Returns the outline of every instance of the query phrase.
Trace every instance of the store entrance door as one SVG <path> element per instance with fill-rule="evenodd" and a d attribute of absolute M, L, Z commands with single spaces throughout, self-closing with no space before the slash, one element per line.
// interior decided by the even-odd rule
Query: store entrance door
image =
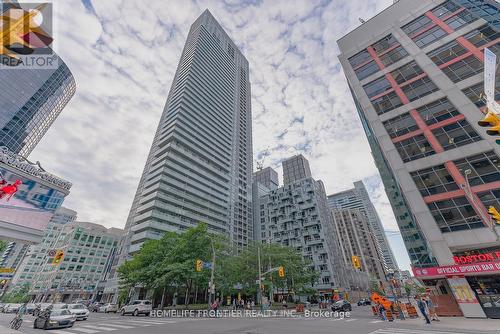
<path fill-rule="evenodd" d="M 477 276 L 467 277 L 467 281 L 468 281 L 472 289 L 475 293 L 477 298 L 481 305 L 485 313 L 488 318 L 500 319 L 500 275 L 494 276 Z"/>

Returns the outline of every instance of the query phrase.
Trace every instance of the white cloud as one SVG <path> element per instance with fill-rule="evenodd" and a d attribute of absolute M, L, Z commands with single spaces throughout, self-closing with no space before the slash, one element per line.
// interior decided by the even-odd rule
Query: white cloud
<path fill-rule="evenodd" d="M 87 220 L 110 226 L 123 227 L 171 84 L 190 25 L 205 8 L 209 8 L 249 60 L 251 70 L 254 155 L 265 150 L 272 142 L 266 163 L 277 167 L 282 159 L 299 152 L 308 157 L 315 177 L 323 180 L 329 193 L 352 187 L 353 180 L 371 180 L 370 194 L 386 227 L 395 230 L 395 221 L 372 158 L 337 57 L 336 40 L 359 24 L 358 17 L 369 18 L 389 5 L 392 0 L 316 1 L 303 0 L 233 1 L 215 1 L 153 0 L 146 2 L 115 0 L 84 2 L 74 0 L 57 3 L 59 53 L 74 73 L 77 83 L 77 94 L 59 117 L 32 155 L 33 160 L 41 160 L 46 168 L 73 182 L 73 190 L 64 205 L 78 211 L 80 220 Z"/>

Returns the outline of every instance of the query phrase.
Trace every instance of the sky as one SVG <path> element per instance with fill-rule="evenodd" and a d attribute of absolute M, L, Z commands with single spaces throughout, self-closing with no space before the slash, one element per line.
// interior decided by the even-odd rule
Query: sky
<path fill-rule="evenodd" d="M 77 92 L 31 155 L 30 160 L 39 160 L 46 169 L 74 183 L 71 192 L 63 205 L 78 212 L 78 220 L 95 222 L 105 226 L 123 228 L 145 163 L 190 26 L 207 7 L 249 60 L 252 96 L 254 159 L 276 169 L 281 176 L 281 162 L 284 158 L 301 153 L 309 159 L 314 178 L 324 181 L 328 194 L 352 188 L 354 181 L 363 180 L 386 230 L 396 231 L 397 225 L 354 106 L 338 57 L 337 39 L 361 24 L 359 18 L 368 19 L 391 4 L 393 0 L 267 0 L 227 1 L 155 0 L 142 1 L 122 0 L 67 0 L 55 2 L 55 49 L 73 73 L 77 84 Z M 409 270 L 409 260 L 400 236 L 390 232 L 389 240 L 401 268 Z"/>

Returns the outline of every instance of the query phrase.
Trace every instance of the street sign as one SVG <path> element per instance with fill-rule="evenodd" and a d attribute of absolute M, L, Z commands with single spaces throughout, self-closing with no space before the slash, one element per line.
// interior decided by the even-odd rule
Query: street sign
<path fill-rule="evenodd" d="M 495 86 L 496 62 L 496 55 L 492 51 L 485 47 L 484 52 L 484 91 L 486 99 L 488 109 L 496 114 L 500 114 L 500 106 L 496 103 L 495 98 Z"/>
<path fill-rule="evenodd" d="M 0 273 L 14 273 L 15 271 L 15 269 L 11 268 L 3 267 L 5 268 L 0 268 Z"/>
<path fill-rule="evenodd" d="M 50 257 L 54 257 L 56 254 L 56 250 L 54 249 L 52 249 L 48 251 L 48 256 Z"/>

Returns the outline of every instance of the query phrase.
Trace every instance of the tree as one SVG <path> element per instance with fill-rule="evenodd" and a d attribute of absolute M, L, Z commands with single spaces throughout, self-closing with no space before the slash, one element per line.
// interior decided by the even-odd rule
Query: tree
<path fill-rule="evenodd" d="M 23 284 L 23 285 L 16 289 L 6 294 L 2 297 L 2 302 L 7 303 L 24 303 L 28 302 L 30 298 L 28 294 L 30 288 L 29 284 Z"/>
<path fill-rule="evenodd" d="M 3 253 L 3 252 L 7 246 L 8 245 L 7 241 L 0 239 L 0 254 Z"/>

